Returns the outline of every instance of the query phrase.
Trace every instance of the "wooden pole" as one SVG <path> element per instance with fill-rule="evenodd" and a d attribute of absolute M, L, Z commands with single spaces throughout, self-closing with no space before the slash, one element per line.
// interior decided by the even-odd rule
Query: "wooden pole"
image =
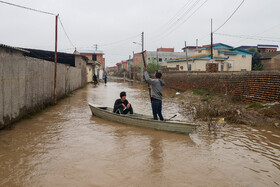
<path fill-rule="evenodd" d="M 148 67 L 146 65 L 145 57 L 144 44 L 144 32 L 142 32 L 142 55 L 143 63 L 144 67 Z M 151 89 L 149 83 L 148 85 L 149 95 L 151 101 L 152 103 L 151 96 Z M 142 73 L 141 71 L 141 81 L 143 78 L 143 66 L 141 65 L 142 68 L 141 69 Z"/>
<path fill-rule="evenodd" d="M 213 38 L 212 25 L 212 18 L 211 20 L 211 59 L 213 59 Z"/>
<path fill-rule="evenodd" d="M 55 19 L 55 65 L 54 80 L 54 104 L 56 104 L 56 97 L 57 95 L 56 90 L 56 86 L 57 70 L 57 28 L 58 16 L 60 15 L 57 15 Z"/>
<path fill-rule="evenodd" d="M 142 55 L 144 66 L 146 66 L 144 52 L 144 32 L 142 32 Z M 141 65 L 141 82 L 143 82 L 143 65 Z"/>
<path fill-rule="evenodd" d="M 189 70 L 189 68 L 187 58 L 187 49 L 186 40 L 185 42 L 185 50 L 186 56 L 187 68 L 188 72 Z"/>

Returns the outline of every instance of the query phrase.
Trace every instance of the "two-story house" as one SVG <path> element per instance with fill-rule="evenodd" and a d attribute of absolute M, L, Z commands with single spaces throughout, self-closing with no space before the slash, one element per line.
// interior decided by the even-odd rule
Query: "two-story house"
<path fill-rule="evenodd" d="M 173 68 L 177 68 L 178 70 L 189 71 L 206 71 L 206 63 L 218 63 L 218 71 L 251 71 L 252 67 L 252 59 L 253 53 L 245 50 L 235 48 L 231 46 L 222 43 L 218 43 L 213 45 L 213 59 L 211 59 L 211 45 L 205 45 L 197 49 L 195 49 L 194 56 L 191 56 L 179 58 L 173 60 L 169 60 L 166 67 Z"/>

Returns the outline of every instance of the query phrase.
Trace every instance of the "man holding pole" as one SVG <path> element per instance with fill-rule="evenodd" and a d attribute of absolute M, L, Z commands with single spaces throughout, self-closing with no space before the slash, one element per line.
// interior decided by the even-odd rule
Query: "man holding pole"
<path fill-rule="evenodd" d="M 151 79 L 147 71 L 147 67 L 145 65 L 144 70 L 144 75 L 147 82 L 152 85 L 150 97 L 151 97 L 152 104 L 152 108 L 154 120 L 158 120 L 158 115 L 160 119 L 160 120 L 164 120 L 163 116 L 162 115 L 162 89 L 165 84 L 161 79 L 162 75 L 160 72 L 156 72 L 155 77 L 157 78 L 155 79 Z"/>

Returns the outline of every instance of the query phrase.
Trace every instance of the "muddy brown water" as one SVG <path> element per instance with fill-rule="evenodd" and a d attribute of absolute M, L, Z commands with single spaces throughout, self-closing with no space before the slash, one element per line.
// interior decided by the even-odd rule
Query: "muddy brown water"
<path fill-rule="evenodd" d="M 21 120 L 10 130 L 0 131 L 0 186 L 253 186 L 280 186 L 280 131 L 273 129 L 257 128 L 235 125 L 226 125 L 214 132 L 202 125 L 189 135 L 165 132 L 142 128 L 129 126 L 111 122 L 92 116 L 87 102 L 112 106 L 115 99 L 119 97 L 119 92 L 125 90 L 127 94 L 127 98 L 132 105 L 135 112 L 147 114 L 151 114 L 151 109 L 147 94 L 146 87 L 133 82 L 113 81 L 105 85 L 101 84 L 97 87 L 90 85 L 76 92 L 72 95 L 58 102 L 56 106 L 50 107 L 28 119 Z M 175 94 L 175 91 L 165 89 L 164 93 L 165 97 L 163 107 L 164 117 L 171 117 L 179 111 L 177 104 L 166 98 Z M 188 119 L 188 116 L 178 115 L 176 119 Z"/>

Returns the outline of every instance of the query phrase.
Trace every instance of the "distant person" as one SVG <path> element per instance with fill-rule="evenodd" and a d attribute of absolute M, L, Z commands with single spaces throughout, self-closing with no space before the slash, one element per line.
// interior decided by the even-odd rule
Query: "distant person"
<path fill-rule="evenodd" d="M 96 85 L 98 82 L 96 74 L 94 74 L 93 77 L 94 84 Z"/>
<path fill-rule="evenodd" d="M 106 86 L 107 80 L 107 75 L 105 73 L 104 80 Z"/>
<path fill-rule="evenodd" d="M 120 99 L 117 99 L 115 102 L 113 111 L 114 113 L 123 114 L 127 114 L 129 111 L 131 115 L 132 113 L 133 115 L 133 109 L 131 105 L 128 101 L 127 99 L 126 101 L 126 91 L 125 93 L 124 91 L 120 93 Z"/>
<path fill-rule="evenodd" d="M 161 79 L 162 75 L 160 72 L 156 72 L 155 76 L 156 78 L 157 79 L 152 79 L 150 78 L 146 67 L 144 67 L 144 75 L 146 80 L 150 85 L 151 83 L 151 95 L 150 95 L 152 103 L 152 108 L 153 116 L 154 120 L 158 120 L 158 115 L 160 119 L 160 120 L 164 120 L 163 116 L 162 115 L 162 91 L 163 87 L 165 84 Z"/>

